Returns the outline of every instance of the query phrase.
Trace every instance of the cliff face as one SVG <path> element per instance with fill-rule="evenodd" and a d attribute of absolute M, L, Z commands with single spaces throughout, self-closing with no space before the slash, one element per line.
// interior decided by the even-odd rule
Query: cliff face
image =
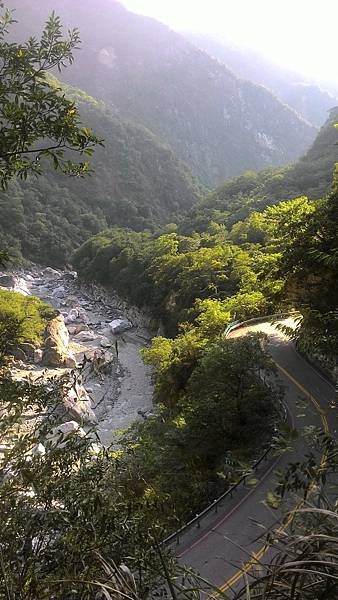
<path fill-rule="evenodd" d="M 302 75 L 288 70 L 270 62 L 256 52 L 239 47 L 224 40 L 211 36 L 188 32 L 184 32 L 184 36 L 187 40 L 217 59 L 229 68 L 238 76 L 264 86 L 271 91 L 283 102 L 295 110 L 300 115 L 313 125 L 319 127 L 326 121 L 328 111 L 338 103 L 337 95 L 309 81 Z"/>

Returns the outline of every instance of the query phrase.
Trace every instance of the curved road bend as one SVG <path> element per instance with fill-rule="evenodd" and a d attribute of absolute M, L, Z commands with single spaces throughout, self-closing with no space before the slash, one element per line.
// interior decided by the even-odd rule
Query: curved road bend
<path fill-rule="evenodd" d="M 231 589 L 237 587 L 243 580 L 240 569 L 249 562 L 253 553 L 263 556 L 264 530 L 260 525 L 267 527 L 277 526 L 279 513 L 269 508 L 264 501 L 269 491 L 273 491 L 275 479 L 274 472 L 276 468 L 281 469 L 291 461 L 302 460 L 308 448 L 304 439 L 298 438 L 294 443 L 293 449 L 267 462 L 261 466 L 254 477 L 257 482 L 253 485 L 242 486 L 234 494 L 232 499 L 227 498 L 216 514 L 213 513 L 203 520 L 200 525 L 184 535 L 180 543 L 173 549 L 181 564 L 192 567 L 200 573 L 202 577 L 225 590 L 231 596 Z M 330 384 L 296 352 L 294 346 L 285 335 L 270 323 L 261 323 L 233 331 L 231 337 L 241 336 L 251 332 L 265 332 L 269 337 L 267 349 L 278 367 L 278 378 L 285 388 L 285 398 L 293 426 L 299 429 L 305 426 L 313 425 L 335 433 L 337 426 L 335 411 L 330 406 L 334 393 L 334 387 Z"/>

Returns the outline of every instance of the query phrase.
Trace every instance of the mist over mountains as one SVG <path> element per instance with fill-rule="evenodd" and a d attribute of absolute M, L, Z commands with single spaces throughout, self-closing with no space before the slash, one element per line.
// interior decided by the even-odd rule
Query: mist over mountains
<path fill-rule="evenodd" d="M 321 126 L 327 118 L 329 110 L 338 104 L 338 93 L 336 96 L 333 89 L 326 89 L 321 85 L 315 83 L 300 74 L 279 67 L 257 53 L 213 36 L 190 32 L 183 32 L 184 37 L 198 47 L 217 59 L 228 67 L 238 76 L 262 85 L 271 91 L 281 100 L 295 110 L 300 115 L 315 126 Z"/>
<path fill-rule="evenodd" d="M 203 184 L 212 187 L 228 178 L 248 169 L 258 170 L 267 166 L 287 164 L 300 156 L 314 139 L 317 129 L 269 91 L 249 81 L 238 78 L 232 71 L 154 19 L 133 14 L 114 0 L 100 0 L 94 3 L 88 0 L 43 0 L 27 3 L 11 0 L 8 6 L 17 8 L 19 23 L 15 30 L 24 39 L 28 32 L 36 34 L 54 8 L 66 27 L 78 27 L 83 41 L 81 51 L 77 53 L 74 65 L 61 75 L 66 81 L 81 88 L 95 97 L 103 100 L 122 115 L 146 127 L 170 146 L 180 160 L 184 161 Z"/>
<path fill-rule="evenodd" d="M 81 31 L 82 45 L 73 65 L 59 74 L 64 93 L 75 101 L 85 125 L 92 127 L 98 136 L 105 139 L 105 147 L 96 149 L 92 162 L 93 174 L 85 182 L 47 170 L 41 178 L 14 182 L 7 193 L 0 194 L 3 219 L 0 225 L 0 243 L 20 256 L 57 265 L 67 263 L 75 249 L 87 238 L 108 227 L 130 227 L 137 231 L 152 230 L 171 222 L 180 222 L 187 213 L 187 230 L 199 229 L 211 219 L 217 222 L 241 217 L 256 208 L 307 192 L 314 199 L 329 189 L 334 164 L 338 159 L 331 116 L 310 150 L 305 154 L 318 130 L 304 118 L 310 115 L 303 110 L 303 117 L 276 97 L 277 87 L 297 96 L 299 86 L 271 66 L 257 62 L 254 56 L 231 52 L 219 45 L 217 60 L 156 20 L 130 13 L 117 0 L 99 0 L 95 3 L 88 0 L 40 0 L 24 3 L 18 0 L 8 0 L 8 7 L 16 9 L 12 37 L 24 41 L 31 35 L 39 35 L 48 16 L 55 9 L 66 29 L 77 26 Z M 316 89 L 311 98 L 318 97 L 314 123 L 319 121 L 333 97 Z M 259 86 L 236 75 L 257 78 L 260 73 Z M 221 185 L 201 203 L 208 190 Z M 233 71 L 219 61 L 227 59 Z M 292 167 L 284 166 L 302 156 Z M 273 93 L 260 84 L 269 83 Z M 237 179 L 224 183 L 226 179 L 235 175 Z M 216 56 L 215 45 L 209 51 Z"/>

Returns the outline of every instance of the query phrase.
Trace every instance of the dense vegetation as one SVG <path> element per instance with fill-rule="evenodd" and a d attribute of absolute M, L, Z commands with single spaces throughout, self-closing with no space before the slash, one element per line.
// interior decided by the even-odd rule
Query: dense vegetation
<path fill-rule="evenodd" d="M 304 224 L 304 229 L 298 232 L 291 247 L 285 256 L 283 270 L 286 274 L 285 292 L 295 305 L 300 307 L 304 317 L 300 324 L 296 335 L 298 342 L 304 349 L 327 358 L 328 364 L 332 370 L 336 366 L 338 351 L 338 316 L 337 312 L 338 300 L 337 273 L 338 247 L 338 173 L 336 168 L 332 193 L 323 201 L 319 203 L 317 207 Z"/>
<path fill-rule="evenodd" d="M 175 341 L 183 339 L 188 347 L 195 327 L 210 341 L 214 335 L 218 335 L 230 321 L 292 308 L 300 310 L 304 317 L 297 331 L 298 342 L 307 350 L 325 355 L 334 362 L 337 348 L 336 279 L 337 217 L 336 213 L 337 185 L 335 176 L 333 192 L 324 200 L 311 201 L 306 196 L 282 202 L 259 212 L 255 211 L 242 221 L 237 221 L 231 228 L 211 221 L 203 232 L 184 236 L 176 232 L 159 235 L 114 229 L 104 232 L 85 243 L 75 255 L 75 263 L 82 276 L 112 285 L 122 294 L 142 306 L 147 306 L 157 318 L 161 319 L 170 335 L 179 334 Z M 165 359 L 166 367 L 182 366 L 179 354 L 171 346 L 172 342 L 164 338 L 161 342 L 155 339 L 150 361 L 160 372 L 165 381 L 166 376 L 160 365 L 162 351 L 168 352 Z M 175 394 L 175 377 L 180 382 L 180 372 L 172 376 L 166 392 L 170 396 L 170 389 Z M 189 369 L 183 359 L 184 371 L 190 375 Z"/>
<path fill-rule="evenodd" d="M 74 3 L 63 0 L 58 0 L 57 10 L 66 26 L 79 26 L 83 42 L 83 47 L 72 69 L 62 75 L 66 81 L 115 106 L 122 116 L 126 116 L 145 126 L 167 143 L 179 158 L 186 163 L 203 184 L 212 187 L 247 169 L 257 169 L 285 164 L 298 158 L 308 147 L 315 136 L 317 130 L 279 100 L 265 88 L 237 78 L 229 69 L 190 44 L 183 38 L 155 20 L 131 13 L 115 0 L 99 0 L 95 4 L 90 0 Z M 42 22 L 55 7 L 55 0 L 45 0 L 23 3 L 19 0 L 11 0 L 10 5 L 16 7 L 21 16 L 24 37 L 29 32 L 35 35 Z"/>
<path fill-rule="evenodd" d="M 304 316 L 295 337 L 306 349 L 324 354 L 334 361 L 337 354 L 337 316 L 338 178 L 334 179 L 332 194 L 321 200 L 310 200 L 303 196 L 280 202 L 259 200 L 269 179 L 264 173 L 256 177 L 262 189 L 249 185 L 241 189 L 242 180 L 231 182 L 229 205 L 225 205 L 201 207 L 199 226 L 185 234 L 172 223 L 163 232 L 142 232 L 115 228 L 106 230 L 86 242 L 75 254 L 75 262 L 82 276 L 115 286 L 124 296 L 149 308 L 157 319 L 162 318 L 171 337 L 157 337 L 143 353 L 145 361 L 153 366 L 157 414 L 125 431 L 118 450 L 102 449 L 93 444 L 91 435 L 54 438 L 50 431 L 58 419 L 56 408 L 62 396 L 60 385 L 77 374 L 65 375 L 64 381 L 33 385 L 31 381 L 13 381 L 4 367 L 0 370 L 1 440 L 7 443 L 7 450 L 0 458 L 0 529 L 1 533 L 0 594 L 5 598 L 90 600 L 98 593 L 109 600 L 118 596 L 134 599 L 152 597 L 164 578 L 173 599 L 181 581 L 171 578 L 173 568 L 157 540 L 224 490 L 270 441 L 276 421 L 274 403 L 280 396 L 260 378 L 261 371 L 270 373 L 272 365 L 264 350 L 264 337 L 250 336 L 238 340 L 225 338 L 224 330 L 231 320 L 264 313 L 287 306 L 299 308 Z M 292 525 L 297 533 L 282 532 L 286 553 L 280 555 L 254 589 L 262 599 L 288 597 L 299 600 L 334 597 L 337 588 L 335 554 L 335 513 L 313 513 L 307 518 L 293 516 Z M 38 341 L 49 312 L 41 302 L 8 292 L 0 292 L 1 359 L 8 351 L 7 339 Z M 318 447 L 308 458 L 308 465 L 292 465 L 277 489 L 280 499 L 285 491 L 295 490 L 307 498 L 315 482 L 318 497 L 329 467 L 336 468 L 337 446 L 325 436 L 322 440 L 326 459 L 317 466 Z M 24 237 L 25 218 L 13 210 L 11 235 L 16 225 L 31 252 L 54 256 L 61 262 L 79 240 L 70 229 L 57 245 L 57 235 L 45 246 L 35 240 L 40 222 L 30 238 Z M 103 105 L 69 88 L 67 94 L 101 112 L 104 126 L 116 118 Z M 59 234 L 67 221 L 59 218 L 59 201 L 41 216 L 46 241 L 49 222 L 57 212 Z M 325 185 L 331 157 L 323 159 L 312 150 L 313 163 L 324 172 L 317 186 Z M 102 208 L 101 220 L 92 225 L 93 214 L 86 220 L 94 232 L 110 221 Z M 31 187 L 27 212 L 33 220 L 35 192 Z M 80 213 L 63 198 L 63 211 L 75 210 L 74 222 Z M 58 181 L 49 173 L 45 174 L 46 194 L 50 193 L 49 181 Z M 135 227 L 143 228 L 145 215 L 135 215 Z M 230 219 L 241 197 L 246 205 Z M 191 598 L 189 589 L 178 590 L 179 597 Z M 66 253 L 62 254 L 63 239 L 70 240 Z M 323 144 L 327 143 L 327 134 L 335 129 L 323 130 Z M 21 172 L 20 164 L 15 164 L 12 175 Z M 40 417 L 26 420 L 27 411 Z M 299 560 L 290 566 L 289 556 Z M 7 197 L 8 219 L 11 207 Z"/>
<path fill-rule="evenodd" d="M 162 320 L 170 333 L 175 333 L 178 323 L 199 318 L 212 328 L 213 318 L 212 307 L 219 307 L 224 313 L 224 326 L 229 319 L 243 319 L 268 313 L 276 309 L 282 300 L 281 294 L 285 278 L 281 269 L 287 253 L 292 253 L 293 244 L 299 234 L 304 232 L 309 218 L 316 209 L 316 203 L 301 197 L 265 209 L 262 213 L 254 212 L 244 221 L 235 223 L 229 231 L 222 225 L 211 223 L 206 231 L 185 236 L 173 232 L 164 235 L 134 232 L 130 230 L 112 229 L 97 235 L 84 244 L 74 255 L 74 263 L 83 277 L 112 285 L 121 293 L 140 305 L 149 307 L 155 316 Z"/>
<path fill-rule="evenodd" d="M 112 226 L 130 227 L 136 231 L 151 230 L 169 221 L 180 222 L 185 212 L 198 203 L 181 226 L 181 232 L 206 231 L 211 221 L 228 225 L 242 219 L 250 212 L 280 200 L 306 194 L 312 197 L 321 197 L 328 187 L 338 150 L 333 141 L 334 134 L 329 126 L 335 115 L 321 132 L 313 147 L 303 159 L 290 168 L 255 174 L 251 172 L 229 182 L 199 203 L 203 189 L 192 176 L 187 167 L 175 157 L 171 150 L 148 130 L 124 118 L 111 105 L 110 101 L 106 104 L 75 88 L 63 86 L 68 102 L 73 106 L 78 106 L 83 122 L 92 127 L 98 138 L 105 138 L 105 148 L 97 148 L 92 163 L 93 175 L 86 180 L 86 185 L 76 178 L 66 178 L 53 170 L 45 171 L 39 179 L 30 177 L 26 182 L 14 181 L 7 193 L 0 194 L 0 204 L 3 217 L 0 224 L 0 248 L 11 248 L 11 255 L 58 266 L 69 263 L 72 251 L 93 234 Z M 128 21 L 131 15 L 114 4 L 114 9 Z M 53 91 L 58 84 L 49 78 L 49 85 Z M 24 6 L 25 11 L 36 10 L 37 4 L 33 7 Z M 84 29 L 85 38 L 91 33 Z M 135 27 L 140 27 L 136 16 Z M 61 3 L 60 8 L 66 9 L 66 5 Z M 76 70 L 76 63 L 70 71 Z"/>
<path fill-rule="evenodd" d="M 11 444 L 6 457 L 1 456 L 0 473 L 1 573 L 0 580 L 0 598 L 21 598 L 27 600 L 54 598 L 58 600 L 90 600 L 100 592 L 100 582 L 108 586 L 106 590 L 115 599 L 119 590 L 146 597 L 146 593 L 155 585 L 161 564 L 154 542 L 161 533 L 153 502 L 149 499 L 147 508 L 139 488 L 142 483 L 131 471 L 128 458 L 116 452 L 98 452 L 90 435 L 83 438 L 75 434 L 59 439 L 50 433 L 56 424 L 55 411 L 61 400 L 60 382 L 52 381 L 33 385 L 27 381 L 14 381 L 2 373 L 0 379 L 0 402 L 2 417 L 0 424 L 1 441 Z M 41 417 L 19 432 L 16 424 L 23 421 L 28 411 Z M 46 453 L 36 452 L 37 444 L 43 444 Z"/>
<path fill-rule="evenodd" d="M 187 510 L 195 510 L 223 488 L 231 474 L 230 464 L 256 455 L 271 435 L 274 418 L 274 410 L 271 403 L 274 395 L 258 378 L 260 368 L 272 368 L 256 338 L 241 341 L 223 340 L 224 329 L 232 319 L 260 314 L 272 304 L 261 292 L 253 291 L 264 267 L 257 268 L 252 256 L 233 244 L 221 241 L 222 234 L 186 237 L 173 233 L 159 236 L 118 229 L 114 229 L 98 235 L 83 245 L 74 258 L 81 275 L 111 285 L 130 300 L 150 309 L 155 317 L 164 322 L 167 332 L 177 334 L 175 338 L 155 337 L 150 348 L 144 351 L 144 360 L 154 368 L 155 395 L 159 416 L 137 426 L 131 434 L 133 449 L 136 435 L 138 468 L 158 496 L 170 497 L 168 519 L 183 518 Z M 176 469 L 183 484 L 177 486 L 177 476 L 173 482 L 167 472 Z M 255 441 L 250 433 L 261 422 Z"/>
<path fill-rule="evenodd" d="M 40 345 L 47 322 L 51 317 L 54 312 L 52 308 L 35 297 L 25 296 L 20 293 L 0 289 L 0 362 L 10 350 L 12 348 L 23 342 L 30 343 L 34 345 Z"/>
<path fill-rule="evenodd" d="M 184 236 L 173 233 L 158 236 L 144 233 L 115 229 L 99 234 L 84 244 L 75 255 L 74 263 L 80 274 L 90 280 L 95 279 L 100 282 L 113 285 L 120 293 L 139 305 L 148 307 L 158 319 L 162 320 L 171 333 L 177 332 L 177 325 L 202 311 L 207 304 L 200 301 L 210 298 L 224 300 L 224 310 L 237 319 L 266 309 L 269 304 L 263 298 L 262 291 L 269 281 L 263 282 L 264 268 L 264 256 L 260 260 L 227 240 L 226 232 L 220 228 L 215 234 Z M 200 304 L 194 304 L 199 298 Z M 260 277 L 261 285 L 257 284 Z"/>
<path fill-rule="evenodd" d="M 105 138 L 105 148 L 98 148 L 90 164 L 94 172 L 85 182 L 76 178 L 66 178 L 53 170 L 46 171 L 38 179 L 31 177 L 23 183 L 18 181 L 13 182 L 7 192 L 0 194 L 0 204 L 2 217 L 0 225 L 0 247 L 11 247 L 11 253 L 43 264 L 63 265 L 69 261 L 72 251 L 91 235 L 113 224 L 124 226 L 128 225 L 140 230 L 153 227 L 164 220 L 174 218 L 178 213 L 191 207 L 199 197 L 201 188 L 192 177 L 187 168 L 175 158 L 172 152 L 142 127 L 123 120 L 102 103 L 73 88 L 63 87 L 69 99 L 77 105 L 83 121 L 92 127 L 100 138 Z"/>

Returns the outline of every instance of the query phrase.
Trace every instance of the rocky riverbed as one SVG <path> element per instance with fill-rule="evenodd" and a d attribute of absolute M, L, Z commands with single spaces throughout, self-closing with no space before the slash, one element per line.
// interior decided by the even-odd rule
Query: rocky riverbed
<path fill-rule="evenodd" d="M 130 307 L 116 295 L 94 285 L 88 286 L 80 283 L 75 272 L 65 272 L 49 268 L 33 267 L 24 271 L 0 276 L 0 286 L 36 296 L 52 305 L 60 313 L 50 325 L 44 351 L 37 352 L 26 360 L 23 354 L 19 363 L 12 368 L 14 377 L 46 377 L 70 373 L 74 379 L 75 398 L 69 397 L 68 404 L 70 418 L 76 418 L 76 411 L 82 402 L 87 422 L 96 422 L 98 435 L 103 445 L 108 445 L 115 441 L 118 430 L 125 428 L 137 419 L 146 418 L 152 411 L 152 390 L 150 370 L 143 364 L 140 354 L 140 349 L 150 341 L 149 319 L 134 307 Z"/>

